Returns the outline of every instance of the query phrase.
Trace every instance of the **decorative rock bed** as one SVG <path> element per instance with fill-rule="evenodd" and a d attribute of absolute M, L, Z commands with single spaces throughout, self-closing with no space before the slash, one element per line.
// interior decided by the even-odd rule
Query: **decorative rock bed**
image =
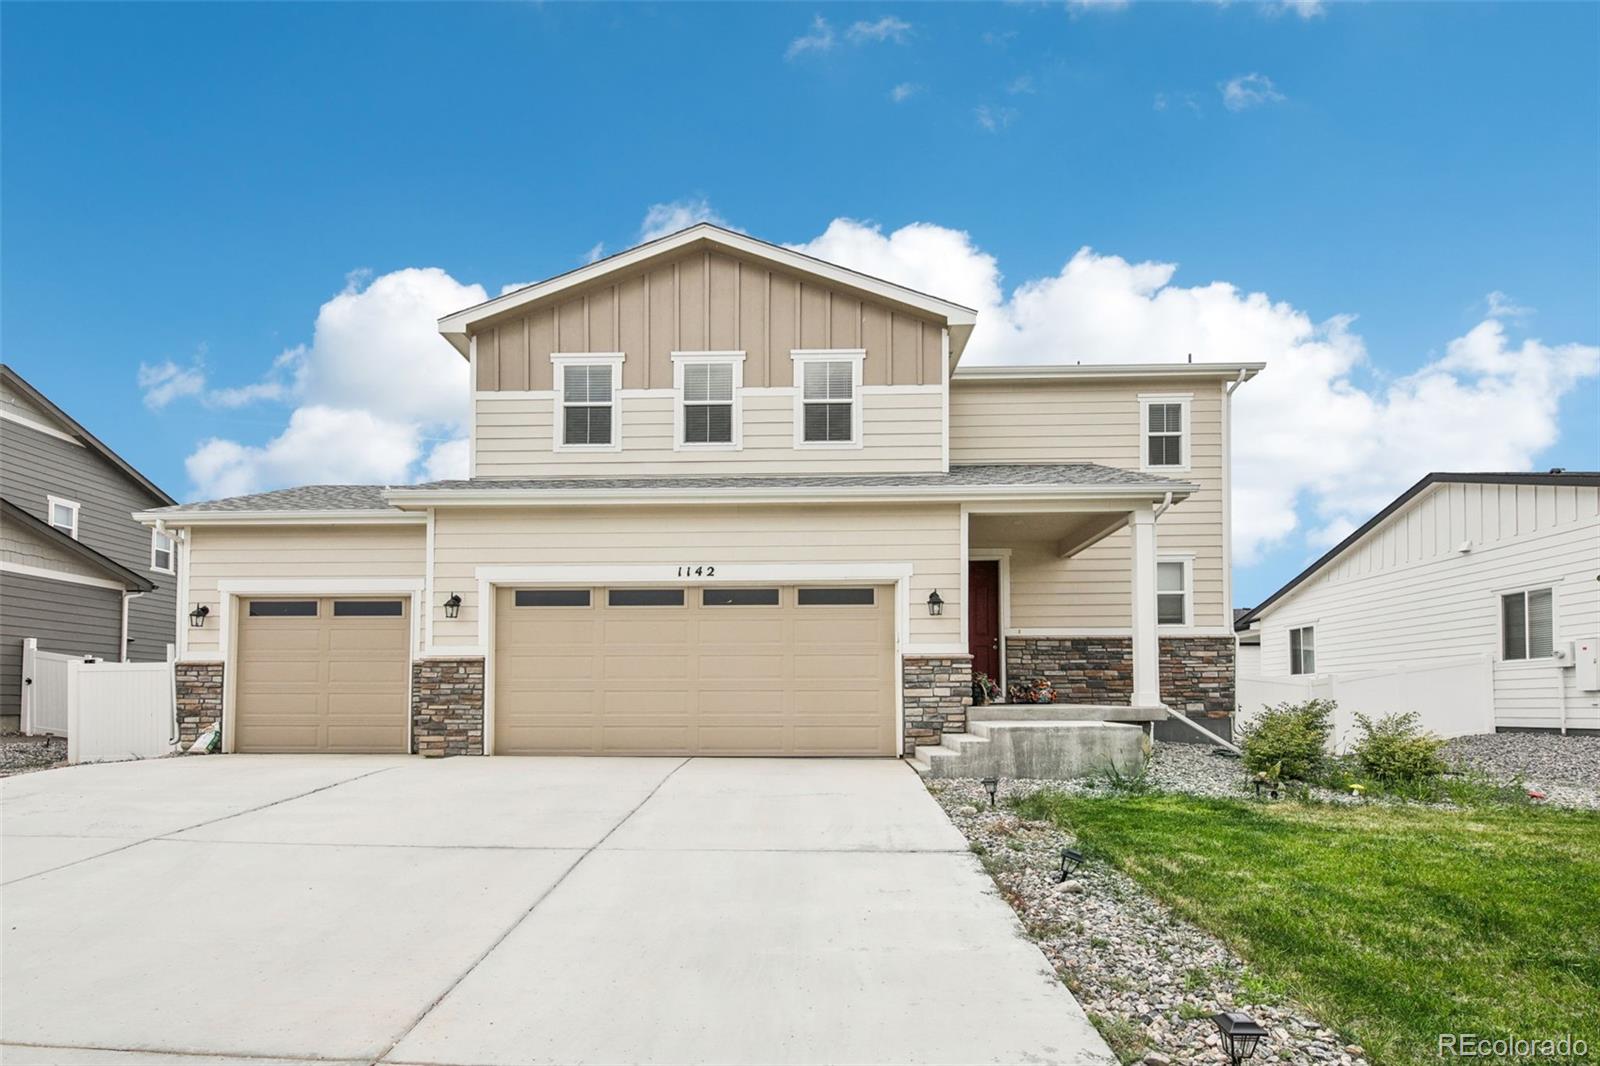
<path fill-rule="evenodd" d="M 67 742 L 65 738 L 46 736 L 26 736 L 15 734 L 7 734 L 0 738 L 0 777 L 51 767 L 64 762 L 67 757 Z"/>
<path fill-rule="evenodd" d="M 1538 733 L 1499 733 L 1451 739 L 1443 753 L 1447 762 L 1501 781 L 1516 782 L 1546 793 L 1546 804 L 1600 810 L 1600 737 Z"/>

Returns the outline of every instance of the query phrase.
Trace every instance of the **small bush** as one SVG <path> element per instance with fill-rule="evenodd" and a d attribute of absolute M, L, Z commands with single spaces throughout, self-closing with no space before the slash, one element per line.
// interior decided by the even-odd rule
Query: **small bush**
<path fill-rule="evenodd" d="M 1362 770 L 1373 779 L 1390 788 L 1415 786 L 1431 782 L 1444 772 L 1445 765 L 1439 753 L 1445 741 L 1418 728 L 1418 716 L 1414 713 L 1387 715 L 1375 721 L 1359 713 L 1355 715 L 1362 736 L 1352 748 L 1352 755 Z"/>
<path fill-rule="evenodd" d="M 1240 742 L 1245 766 L 1252 771 L 1265 773 L 1273 777 L 1305 781 L 1317 779 L 1325 764 L 1335 702 L 1330 700 L 1312 699 L 1299 704 L 1283 703 L 1268 708 L 1241 731 Z"/>

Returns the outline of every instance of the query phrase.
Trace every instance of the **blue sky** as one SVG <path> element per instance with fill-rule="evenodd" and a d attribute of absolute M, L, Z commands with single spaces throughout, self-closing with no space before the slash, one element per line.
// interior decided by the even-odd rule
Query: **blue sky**
<path fill-rule="evenodd" d="M 381 354 L 339 348 L 325 303 L 394 274 L 398 299 L 430 300 L 537 279 L 638 239 L 652 204 L 685 218 L 710 214 L 767 239 L 805 244 L 928 284 L 959 288 L 991 258 L 1003 319 L 1016 285 L 1058 278 L 1044 311 L 1094 321 L 1098 283 L 1131 297 L 1129 317 L 1053 331 L 1017 326 L 1008 358 L 1113 360 L 1161 337 L 1167 359 L 1193 335 L 1200 359 L 1242 358 L 1285 340 L 1284 372 L 1245 419 L 1252 486 L 1236 598 L 1253 603 L 1427 467 L 1600 467 L 1594 347 L 1600 339 L 1600 6 L 1589 4 L 1331 4 L 1319 8 L 1140 3 L 1095 8 L 1055 5 L 4 5 L 0 345 L 4 358 L 175 495 L 326 472 L 304 456 L 327 445 L 261 458 L 305 410 L 353 405 L 347 391 L 313 392 L 358 361 L 382 374 Z M 420 477 L 430 448 L 459 434 L 451 413 L 373 408 Z M 941 228 L 950 263 L 909 263 L 892 238 L 916 222 Z M 228 442 L 226 480 L 188 460 L 211 439 Z M 163 403 L 140 399 L 169 362 L 184 384 Z M 1326 432 L 1303 456 L 1282 443 L 1299 424 Z M 266 382 L 253 403 L 219 391 Z M 1152 283 L 1137 264 L 1177 264 Z"/>

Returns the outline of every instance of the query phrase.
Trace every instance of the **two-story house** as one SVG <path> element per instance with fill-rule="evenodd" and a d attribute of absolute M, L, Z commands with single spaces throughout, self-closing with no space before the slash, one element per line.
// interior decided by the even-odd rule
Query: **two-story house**
<path fill-rule="evenodd" d="M 895 756 L 965 729 L 974 669 L 1003 682 L 1048 677 L 1062 700 L 1133 722 L 1165 719 L 1168 705 L 1198 712 L 1231 710 L 1233 646 L 1228 585 L 1228 394 L 1259 365 L 959 367 L 977 316 L 959 305 L 705 223 L 444 317 L 439 330 L 470 367 L 473 395 L 470 478 L 405 487 L 315 486 L 151 511 L 141 517 L 182 542 L 180 708 L 186 737 L 222 716 L 225 750 Z"/>
<path fill-rule="evenodd" d="M 27 679 L 23 675 L 23 643 L 32 638 L 40 651 L 131 661 L 163 661 L 175 639 L 177 548 L 170 534 L 151 530 L 133 518 L 133 512 L 176 503 L 173 499 L 9 367 L 0 364 L 0 717 L 6 728 L 16 729 Z"/>

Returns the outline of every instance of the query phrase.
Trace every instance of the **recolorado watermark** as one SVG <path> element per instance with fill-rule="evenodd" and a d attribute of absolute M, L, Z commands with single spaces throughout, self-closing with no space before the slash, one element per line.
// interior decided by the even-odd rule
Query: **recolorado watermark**
<path fill-rule="evenodd" d="M 1588 1054 L 1588 1044 L 1582 1039 L 1575 1039 L 1569 1034 L 1553 1037 L 1536 1038 L 1513 1036 L 1487 1036 L 1475 1033 L 1439 1033 L 1437 1058 L 1445 1058 L 1533 1060 L 1538 1059 L 1557 1059 L 1561 1060 L 1584 1059 Z"/>

